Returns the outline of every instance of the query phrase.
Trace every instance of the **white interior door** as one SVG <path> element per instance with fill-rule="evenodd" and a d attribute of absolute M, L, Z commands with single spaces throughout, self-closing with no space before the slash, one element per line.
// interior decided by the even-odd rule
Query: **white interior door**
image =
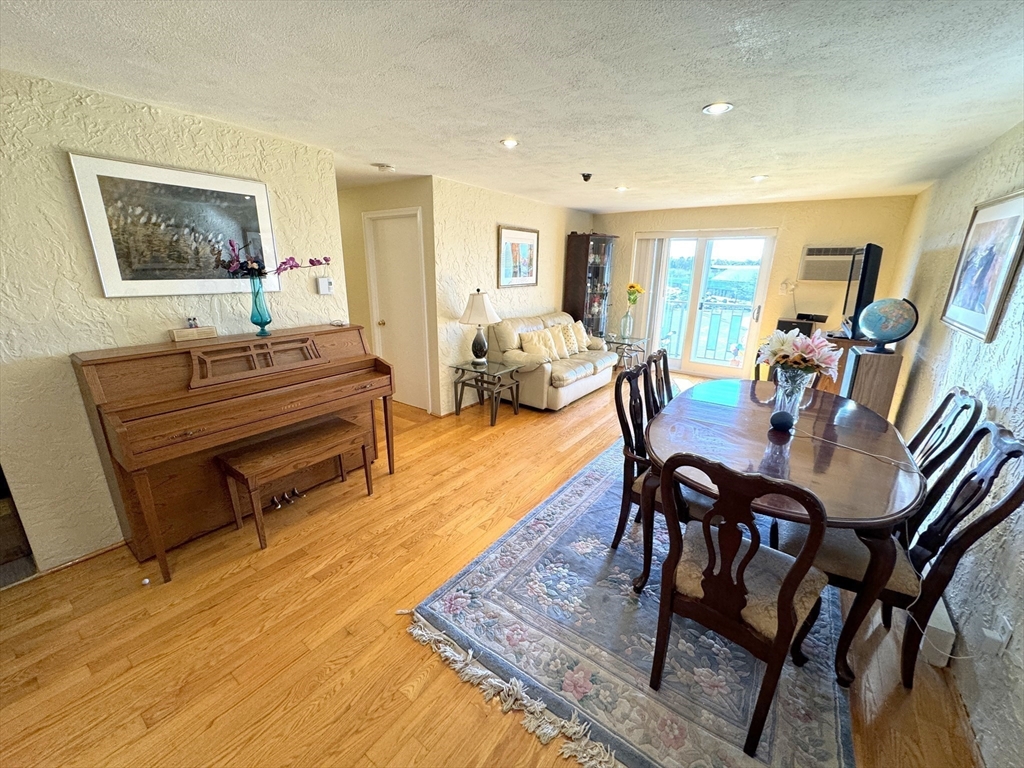
<path fill-rule="evenodd" d="M 752 369 L 760 331 L 760 321 L 774 247 L 774 232 L 712 233 L 698 232 L 688 236 L 682 234 L 649 235 L 657 240 L 652 296 L 649 348 L 667 348 L 671 366 L 684 372 L 711 378 L 747 376 Z"/>
<path fill-rule="evenodd" d="M 421 212 L 418 208 L 363 213 L 363 219 L 371 313 L 371 335 L 376 353 L 394 366 L 394 400 L 430 411 L 430 394 L 425 283 Z"/>

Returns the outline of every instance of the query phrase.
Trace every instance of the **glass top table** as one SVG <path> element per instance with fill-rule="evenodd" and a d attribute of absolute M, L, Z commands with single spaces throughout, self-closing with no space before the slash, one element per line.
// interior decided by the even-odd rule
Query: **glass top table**
<path fill-rule="evenodd" d="M 508 392 L 515 414 L 519 414 L 519 380 L 515 378 L 515 373 L 522 365 L 491 361 L 479 365 L 471 360 L 449 366 L 459 372 L 453 382 L 455 401 L 455 414 L 460 416 L 463 397 L 466 387 L 476 391 L 479 405 L 483 405 L 485 397 L 491 397 L 491 426 L 495 425 L 502 392 Z"/>
<path fill-rule="evenodd" d="M 647 338 L 624 336 L 612 333 L 606 333 L 604 339 L 610 350 L 616 352 L 619 356 L 619 365 L 625 367 L 636 365 L 642 362 L 646 352 Z"/>

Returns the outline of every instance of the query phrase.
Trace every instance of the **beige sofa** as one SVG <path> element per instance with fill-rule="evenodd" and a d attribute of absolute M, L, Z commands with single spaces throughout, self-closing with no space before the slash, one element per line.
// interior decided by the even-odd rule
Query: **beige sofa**
<path fill-rule="evenodd" d="M 520 383 L 520 403 L 539 409 L 558 410 L 610 382 L 618 355 L 608 351 L 604 339 L 588 338 L 588 348 L 566 358 L 553 359 L 546 355 L 529 354 L 523 351 L 519 334 L 564 324 L 573 325 L 575 321 L 566 312 L 557 312 L 538 316 L 505 319 L 489 328 L 488 357 L 492 361 L 518 364 L 522 366 L 515 374 Z"/>

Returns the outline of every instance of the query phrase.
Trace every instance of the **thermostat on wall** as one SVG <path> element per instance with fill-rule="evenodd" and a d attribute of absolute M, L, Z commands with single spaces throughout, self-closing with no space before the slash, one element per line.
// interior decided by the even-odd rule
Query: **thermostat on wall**
<path fill-rule="evenodd" d="M 333 279 L 329 277 L 316 277 L 317 293 L 321 295 L 329 295 L 334 293 Z"/>

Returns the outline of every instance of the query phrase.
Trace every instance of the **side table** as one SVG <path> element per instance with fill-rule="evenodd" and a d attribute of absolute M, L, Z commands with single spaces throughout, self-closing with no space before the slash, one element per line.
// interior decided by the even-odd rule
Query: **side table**
<path fill-rule="evenodd" d="M 458 375 L 454 381 L 455 410 L 456 416 L 461 413 L 463 395 L 467 387 L 476 391 L 479 405 L 483 404 L 485 396 L 489 396 L 491 400 L 491 426 L 495 426 L 501 392 L 510 391 L 514 413 L 519 414 L 519 380 L 515 378 L 515 372 L 522 366 L 488 361 L 485 365 L 478 365 L 469 360 L 449 367 L 458 371 Z"/>
<path fill-rule="evenodd" d="M 616 352 L 619 356 L 619 367 L 631 367 L 643 362 L 646 355 L 646 346 L 647 342 L 646 338 L 620 336 L 613 334 L 606 334 L 605 341 L 610 350 Z"/>

